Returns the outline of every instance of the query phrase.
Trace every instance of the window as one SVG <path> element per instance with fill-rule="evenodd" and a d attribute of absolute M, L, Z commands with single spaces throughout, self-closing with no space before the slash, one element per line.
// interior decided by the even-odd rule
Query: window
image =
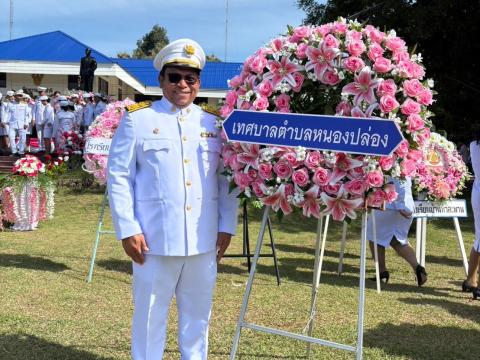
<path fill-rule="evenodd" d="M 77 75 L 68 75 L 68 90 L 75 90 L 79 89 L 79 76 Z"/>
<path fill-rule="evenodd" d="M 99 92 L 105 95 L 108 95 L 108 81 L 105 80 L 99 77 L 98 80 L 98 92 Z"/>
<path fill-rule="evenodd" d="M 6 73 L 0 73 L 0 88 L 4 88 L 8 87 L 6 85 Z"/>

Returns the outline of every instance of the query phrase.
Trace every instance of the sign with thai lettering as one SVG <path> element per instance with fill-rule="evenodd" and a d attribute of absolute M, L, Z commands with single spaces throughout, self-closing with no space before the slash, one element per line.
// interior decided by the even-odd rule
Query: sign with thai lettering
<path fill-rule="evenodd" d="M 439 202 L 425 201 L 421 200 L 419 201 L 415 201 L 415 209 L 413 215 L 414 218 L 425 217 L 451 218 L 454 217 L 467 217 L 467 207 L 465 199 L 458 199 L 454 200 L 451 200 Z"/>
<path fill-rule="evenodd" d="M 84 152 L 88 154 L 108 155 L 112 139 L 100 138 L 88 138 L 85 145 Z"/>
<path fill-rule="evenodd" d="M 393 120 L 374 118 L 363 118 L 339 116 L 316 115 L 250 111 L 246 110 L 234 110 L 227 118 L 223 124 L 228 140 L 249 143 L 294 147 L 301 146 L 310 149 L 324 150 L 371 155 L 390 155 L 403 140 L 401 132 Z"/>

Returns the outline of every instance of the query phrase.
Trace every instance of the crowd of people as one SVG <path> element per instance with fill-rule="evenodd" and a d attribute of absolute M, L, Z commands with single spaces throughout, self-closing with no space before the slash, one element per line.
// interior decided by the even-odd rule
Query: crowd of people
<path fill-rule="evenodd" d="M 22 156 L 27 152 L 44 152 L 49 155 L 56 148 L 61 147 L 63 134 L 72 131 L 85 132 L 97 116 L 106 110 L 108 99 L 100 93 L 85 93 L 62 95 L 58 90 L 47 96 L 45 87 L 37 87 L 38 95 L 29 94 L 21 89 L 17 91 L 10 90 L 3 96 L 0 92 L 0 155 Z M 31 138 L 35 133 L 38 140 L 38 146 L 34 148 L 30 146 Z"/>

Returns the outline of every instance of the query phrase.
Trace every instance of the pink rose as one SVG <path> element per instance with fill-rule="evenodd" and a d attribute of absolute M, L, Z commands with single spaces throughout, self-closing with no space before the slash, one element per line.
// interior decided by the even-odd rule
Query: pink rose
<path fill-rule="evenodd" d="M 413 160 L 408 159 L 404 159 L 401 163 L 401 175 L 406 177 L 411 176 L 412 176 L 415 174 L 417 166 L 416 167 L 416 162 Z"/>
<path fill-rule="evenodd" d="M 413 63 L 412 68 L 412 77 L 416 78 L 417 79 L 423 79 L 423 78 L 425 75 L 425 70 L 423 66 L 415 63 Z"/>
<path fill-rule="evenodd" d="M 239 171 L 234 173 L 234 181 L 237 186 L 242 190 L 249 186 L 252 180 L 249 175 L 241 171 Z"/>
<path fill-rule="evenodd" d="M 370 47 L 367 54 L 370 60 L 374 61 L 378 58 L 381 57 L 383 57 L 384 51 L 384 49 L 379 44 L 375 43 L 373 43 Z"/>
<path fill-rule="evenodd" d="M 324 37 L 333 30 L 334 30 L 333 25 L 334 24 L 323 24 L 325 25 L 320 25 L 320 26 L 315 28 L 314 31 L 316 33 Z"/>
<path fill-rule="evenodd" d="M 399 145 L 395 151 L 396 154 L 401 157 L 405 157 L 408 153 L 409 148 L 409 144 L 407 140 L 403 140 Z"/>
<path fill-rule="evenodd" d="M 396 90 L 397 92 L 397 87 L 393 79 L 389 79 L 382 81 L 378 86 L 376 90 L 378 96 L 382 96 L 386 95 L 395 96 Z"/>
<path fill-rule="evenodd" d="M 229 86 L 233 88 L 235 88 L 239 86 L 243 83 L 244 79 L 242 76 L 238 75 L 233 78 L 229 80 Z"/>
<path fill-rule="evenodd" d="M 373 170 L 375 171 L 371 171 L 366 174 L 366 184 L 371 187 L 379 187 L 383 185 L 384 181 L 384 176 L 382 172 L 378 170 Z"/>
<path fill-rule="evenodd" d="M 297 47 L 296 52 L 296 56 L 300 59 L 304 59 L 308 56 L 306 56 L 306 51 L 308 47 L 309 46 L 305 43 L 300 43 Z"/>
<path fill-rule="evenodd" d="M 358 40 L 352 40 L 354 41 L 350 41 L 347 46 L 347 51 L 353 56 L 358 56 L 362 54 L 366 49 L 365 45 L 362 41 Z"/>
<path fill-rule="evenodd" d="M 290 177 L 291 176 L 293 171 L 291 165 L 286 161 L 280 160 L 274 165 L 273 169 L 277 176 L 282 179 L 286 179 Z"/>
<path fill-rule="evenodd" d="M 347 31 L 348 27 L 349 26 L 345 23 L 339 22 L 335 22 L 333 25 L 333 31 L 337 33 L 345 33 Z"/>
<path fill-rule="evenodd" d="M 308 171 L 306 168 L 302 168 L 294 171 L 292 177 L 292 181 L 299 186 L 302 187 L 306 186 L 309 182 L 309 176 Z"/>
<path fill-rule="evenodd" d="M 253 180 L 257 179 L 258 175 L 256 170 L 252 168 L 250 168 L 247 173 L 248 173 L 249 177 Z"/>
<path fill-rule="evenodd" d="M 280 94 L 282 95 L 277 96 L 275 100 L 275 104 L 278 108 L 282 108 L 289 109 L 290 107 L 290 96 L 289 96 L 285 94 Z"/>
<path fill-rule="evenodd" d="M 404 61 L 409 62 L 410 60 L 410 55 L 406 49 L 402 49 L 398 51 L 395 51 L 392 55 L 392 59 L 396 62 L 398 63 Z"/>
<path fill-rule="evenodd" d="M 389 95 L 385 95 L 380 98 L 380 108 L 382 112 L 387 113 L 388 113 L 398 108 L 399 104 L 396 100 L 394 96 Z"/>
<path fill-rule="evenodd" d="M 446 199 L 450 197 L 450 188 L 447 183 L 441 180 L 437 180 L 434 184 L 433 194 L 437 197 L 442 199 Z"/>
<path fill-rule="evenodd" d="M 391 169 L 393 165 L 394 161 L 394 157 L 392 156 L 382 156 L 379 161 L 379 164 L 382 169 L 382 170 L 387 171 Z"/>
<path fill-rule="evenodd" d="M 228 104 L 224 104 L 220 109 L 220 115 L 222 118 L 226 118 L 233 110 L 233 107 L 229 106 Z"/>
<path fill-rule="evenodd" d="M 416 114 L 412 114 L 408 116 L 407 121 L 407 129 L 411 132 L 417 131 L 423 129 L 425 126 L 424 121 L 420 115 Z"/>
<path fill-rule="evenodd" d="M 410 98 L 407 98 L 401 106 L 401 112 L 406 115 L 417 114 L 421 111 L 421 107 L 419 103 L 416 102 Z"/>
<path fill-rule="evenodd" d="M 350 116 L 352 108 L 349 102 L 345 101 L 341 101 L 336 107 L 336 114 L 344 116 Z"/>
<path fill-rule="evenodd" d="M 258 167 L 258 173 L 260 178 L 267 180 L 272 178 L 272 165 L 269 163 L 261 163 Z"/>
<path fill-rule="evenodd" d="M 256 98 L 256 99 L 253 103 L 254 108 L 259 111 L 265 110 L 267 109 L 269 105 L 269 101 L 267 97 L 261 95 Z"/>
<path fill-rule="evenodd" d="M 385 36 L 385 34 L 379 30 L 375 28 L 371 25 L 367 25 L 365 28 L 365 30 L 367 34 L 373 42 L 377 43 L 381 43 L 383 40 Z"/>
<path fill-rule="evenodd" d="M 332 71 L 328 71 L 328 70 L 324 72 L 322 79 L 321 78 L 322 83 L 332 86 L 333 86 L 339 83 L 340 81 L 340 79 L 337 73 Z"/>
<path fill-rule="evenodd" d="M 297 167 L 299 164 L 296 155 L 296 153 L 294 152 L 288 151 L 290 152 L 286 152 L 282 157 L 282 160 L 286 160 L 292 167 Z"/>
<path fill-rule="evenodd" d="M 430 137 L 430 130 L 429 128 L 425 128 L 420 132 L 416 133 L 416 137 L 418 142 L 420 146 L 423 146 L 427 141 Z"/>
<path fill-rule="evenodd" d="M 431 105 L 433 102 L 433 97 L 432 92 L 428 89 L 424 88 L 417 97 L 417 99 L 421 104 L 426 105 Z"/>
<path fill-rule="evenodd" d="M 385 195 L 384 191 L 380 190 L 381 189 L 376 189 L 375 191 L 368 195 L 367 202 L 368 206 L 378 208 L 382 207 L 383 204 L 386 199 L 386 195 Z"/>
<path fill-rule="evenodd" d="M 408 158 L 417 162 L 423 159 L 423 151 L 414 149 L 410 149 L 408 154 L 407 157 Z"/>
<path fill-rule="evenodd" d="M 267 65 L 267 60 L 265 57 L 261 56 L 257 56 L 253 58 L 253 59 L 250 63 L 250 70 L 258 74 L 263 72 L 264 69 Z"/>
<path fill-rule="evenodd" d="M 415 64 L 409 60 L 403 60 L 398 62 L 397 68 L 398 72 L 398 75 L 402 77 L 412 78 L 413 76 L 414 70 L 414 66 Z"/>
<path fill-rule="evenodd" d="M 339 192 L 341 185 L 337 183 L 337 184 L 332 185 L 330 184 L 325 185 L 324 187 L 324 191 L 331 195 L 335 195 Z"/>
<path fill-rule="evenodd" d="M 318 167 L 321 163 L 323 159 L 323 155 L 318 151 L 309 151 L 306 156 L 305 160 L 304 161 L 305 166 L 310 169 L 313 170 Z"/>
<path fill-rule="evenodd" d="M 258 92 L 259 93 L 264 96 L 267 97 L 271 96 L 271 95 L 273 91 L 273 86 L 270 80 L 264 80 L 259 84 L 257 85 L 256 89 Z"/>
<path fill-rule="evenodd" d="M 245 101 L 244 100 L 240 106 L 240 109 L 245 110 L 249 110 L 253 108 L 253 104 L 249 102 Z"/>
<path fill-rule="evenodd" d="M 395 185 L 393 184 L 386 184 L 384 188 L 384 190 L 387 202 L 390 203 L 396 200 L 398 196 L 398 194 L 396 191 Z"/>
<path fill-rule="evenodd" d="M 324 44 L 329 48 L 338 48 L 339 44 L 339 42 L 337 38 L 331 34 L 329 34 L 325 36 L 324 40 Z"/>
<path fill-rule="evenodd" d="M 296 28 L 295 28 L 293 32 L 293 34 L 290 38 L 290 41 L 293 42 L 297 42 L 310 36 L 312 31 L 310 27 L 308 26 L 300 26 Z"/>
<path fill-rule="evenodd" d="M 362 38 L 362 33 L 358 31 L 352 30 L 351 30 L 347 32 L 346 39 L 349 41 L 355 40 L 356 41 L 360 41 Z"/>
<path fill-rule="evenodd" d="M 420 94 L 423 90 L 424 88 L 420 81 L 417 79 L 414 79 L 410 80 L 405 80 L 403 83 L 403 87 L 405 95 L 411 97 L 415 97 Z"/>
<path fill-rule="evenodd" d="M 284 40 L 283 38 L 277 38 L 271 41 L 270 45 L 275 52 L 278 52 L 283 48 Z"/>
<path fill-rule="evenodd" d="M 236 91 L 232 90 L 231 90 L 227 92 L 226 97 L 225 103 L 230 107 L 234 107 L 237 101 L 238 96 L 237 95 Z"/>
<path fill-rule="evenodd" d="M 251 186 L 253 191 L 256 196 L 259 197 L 259 198 L 264 196 L 264 193 L 262 187 L 263 183 L 261 180 L 257 180 L 253 182 L 252 181 Z"/>
<path fill-rule="evenodd" d="M 392 68 L 391 62 L 390 60 L 383 57 L 377 57 L 373 66 L 373 69 L 379 73 L 385 73 L 389 72 Z"/>
<path fill-rule="evenodd" d="M 355 72 L 356 72 L 362 69 L 365 65 L 365 64 L 361 58 L 353 56 L 349 57 L 342 61 L 344 66 L 348 71 Z"/>
<path fill-rule="evenodd" d="M 405 41 L 398 37 L 391 37 L 393 38 L 388 38 L 385 43 L 385 46 L 390 50 L 393 52 L 398 51 L 404 48 L 405 46 Z"/>
<path fill-rule="evenodd" d="M 330 171 L 324 168 L 318 167 L 313 175 L 312 180 L 314 183 L 320 186 L 324 186 L 328 184 L 330 176 Z"/>
<path fill-rule="evenodd" d="M 296 71 L 293 75 L 294 81 L 295 79 L 296 86 L 291 89 L 295 92 L 299 92 L 301 89 L 304 81 L 304 77 L 301 73 L 297 72 Z"/>
<path fill-rule="evenodd" d="M 353 195 L 361 195 L 365 192 L 366 188 L 365 182 L 361 179 L 354 179 L 352 180 L 347 182 L 344 186 L 345 190 L 349 193 Z"/>

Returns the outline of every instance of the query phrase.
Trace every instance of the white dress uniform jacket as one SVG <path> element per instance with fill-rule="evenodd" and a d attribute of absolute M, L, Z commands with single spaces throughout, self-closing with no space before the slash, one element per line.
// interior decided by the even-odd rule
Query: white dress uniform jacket
<path fill-rule="evenodd" d="M 94 117 L 95 105 L 92 103 L 90 102 L 86 104 L 83 111 L 83 124 L 81 124 L 87 128 L 91 125 L 94 120 L 95 115 Z"/>
<path fill-rule="evenodd" d="M 83 119 L 84 107 L 80 104 L 74 104 L 75 126 L 75 128 L 78 129 L 83 125 Z"/>
<path fill-rule="evenodd" d="M 99 101 L 95 106 L 94 115 L 94 119 L 106 110 L 106 106 L 105 102 L 101 101 Z"/>
<path fill-rule="evenodd" d="M 44 113 L 45 107 L 40 100 L 36 100 L 33 110 L 33 115 L 36 126 L 37 125 L 41 126 L 45 124 L 44 117 Z"/>
<path fill-rule="evenodd" d="M 204 253 L 216 250 L 217 232 L 236 233 L 238 199 L 230 193 L 227 180 L 220 172 L 221 165 L 220 156 L 222 145 L 218 128 L 216 128 L 216 117 L 193 104 L 182 110 L 177 109 L 164 98 L 148 107 L 132 112 L 126 112 L 114 136 L 109 153 L 107 180 L 112 217 L 118 239 L 122 239 L 142 232 L 152 255 L 184 256 Z"/>
<path fill-rule="evenodd" d="M 64 132 L 69 132 L 73 130 L 75 119 L 74 113 L 69 111 L 65 111 L 61 109 L 56 115 L 54 124 L 53 128 L 53 132 L 55 139 L 57 145 L 61 143 L 62 137 Z"/>
<path fill-rule="evenodd" d="M 403 181 L 393 178 L 392 177 L 398 196 L 394 202 L 386 204 L 386 210 L 384 211 L 375 210 L 377 244 L 387 248 L 391 245 L 390 244 L 394 236 L 402 245 L 408 244 L 408 234 L 413 218 L 406 218 L 400 214 L 399 210 L 402 210 L 412 214 L 414 210 L 414 202 L 412 194 L 412 183 L 410 177 Z M 370 216 L 367 225 L 367 238 L 371 241 L 373 241 L 373 223 Z"/>
<path fill-rule="evenodd" d="M 10 112 L 9 106 L 10 108 L 10 103 L 9 101 L 5 101 L 0 103 L 0 121 L 2 125 L 3 123 L 3 127 L 0 127 L 0 136 L 8 136 L 9 130 L 9 125 L 8 127 L 9 122 Z"/>
<path fill-rule="evenodd" d="M 44 129 L 43 137 L 46 138 L 52 138 L 53 134 L 53 129 L 55 117 L 55 112 L 53 106 L 47 103 L 47 104 L 44 108 L 44 115 L 43 113 L 44 124 L 43 131 Z"/>
<path fill-rule="evenodd" d="M 9 124 L 10 129 L 24 129 L 24 126 L 30 124 L 32 119 L 32 113 L 31 108 L 28 103 L 22 102 L 15 102 L 10 105 L 10 109 Z"/>

